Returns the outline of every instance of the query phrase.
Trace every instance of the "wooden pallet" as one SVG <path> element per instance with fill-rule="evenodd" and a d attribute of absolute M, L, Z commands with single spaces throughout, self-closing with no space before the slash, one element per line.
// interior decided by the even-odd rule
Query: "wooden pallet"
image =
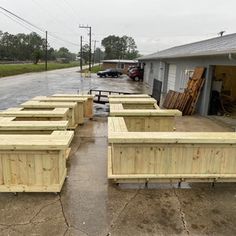
<path fill-rule="evenodd" d="M 197 67 L 195 70 L 192 78 L 190 78 L 185 89 L 184 93 L 177 92 L 172 90 L 169 90 L 162 106 L 165 108 L 170 109 L 177 109 L 183 112 L 183 115 L 192 115 L 195 111 L 197 102 L 200 95 L 201 90 L 204 84 L 205 80 L 203 77 L 205 69 L 205 68 L 201 67 Z"/>

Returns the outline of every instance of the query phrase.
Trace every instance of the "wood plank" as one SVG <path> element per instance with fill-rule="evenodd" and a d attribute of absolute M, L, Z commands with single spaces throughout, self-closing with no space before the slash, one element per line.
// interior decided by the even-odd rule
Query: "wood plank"
<path fill-rule="evenodd" d="M 121 117 L 128 116 L 148 116 L 146 117 L 153 116 L 161 116 L 165 117 L 172 116 L 182 116 L 182 112 L 176 109 L 161 109 L 157 110 L 141 109 L 127 109 L 125 110 L 111 110 L 110 113 L 111 116 L 123 116 Z"/>
<path fill-rule="evenodd" d="M 236 144 L 236 132 L 124 132 L 110 132 L 108 139 L 109 143 L 171 143 L 169 144 L 176 143 L 189 144 L 193 143 L 198 144 L 212 144 L 210 143 L 217 144 L 215 143 L 222 144 Z"/>
<path fill-rule="evenodd" d="M 154 104 L 158 102 L 153 98 L 109 98 L 109 103 L 115 103 L 130 104 Z"/>
<path fill-rule="evenodd" d="M 52 110 L 24 110 L 24 108 L 10 108 L 6 110 L 5 110 L 0 113 L 0 116 L 9 117 L 7 116 L 14 117 L 53 117 L 60 117 L 62 118 L 66 116 L 69 111 L 69 109 L 67 108 L 55 108 Z"/>
<path fill-rule="evenodd" d="M 147 94 L 118 94 L 120 95 L 114 94 L 110 94 L 112 95 L 108 95 L 108 98 L 150 98 L 151 96 Z"/>
<path fill-rule="evenodd" d="M 71 141 L 73 137 L 74 133 L 73 131 L 65 131 L 64 130 L 65 134 L 64 136 L 60 135 L 57 135 L 57 131 L 53 131 L 53 135 L 4 135 L 0 135 L 0 150 L 53 150 L 64 150 L 69 147 Z"/>
<path fill-rule="evenodd" d="M 69 122 L 67 121 L 14 121 L 15 117 L 13 117 L 13 120 L 9 121 L 1 120 L 0 118 L 0 131 L 5 130 L 26 130 L 30 131 L 39 130 L 65 130 L 68 128 Z"/>

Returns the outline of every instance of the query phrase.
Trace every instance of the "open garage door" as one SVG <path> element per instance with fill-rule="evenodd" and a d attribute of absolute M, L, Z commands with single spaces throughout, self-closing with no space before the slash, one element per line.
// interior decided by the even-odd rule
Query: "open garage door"
<path fill-rule="evenodd" d="M 176 67 L 177 69 L 176 65 L 172 64 L 169 65 L 168 74 L 168 78 L 167 91 L 171 90 L 175 90 L 176 73 Z"/>
<path fill-rule="evenodd" d="M 218 66 L 214 66 L 214 69 L 212 81 L 212 87 L 211 92 L 210 107 L 209 114 L 212 115 L 223 115 L 227 114 L 231 116 L 232 118 L 236 118 L 236 66 L 224 66 L 216 65 Z"/>

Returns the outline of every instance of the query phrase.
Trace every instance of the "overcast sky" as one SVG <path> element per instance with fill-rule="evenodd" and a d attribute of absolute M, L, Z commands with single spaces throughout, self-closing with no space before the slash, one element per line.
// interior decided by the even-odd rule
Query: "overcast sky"
<path fill-rule="evenodd" d="M 0 5 L 38 26 L 54 34 L 61 38 L 71 42 L 66 43 L 49 37 L 49 44 L 55 48 L 64 46 L 75 52 L 79 52 L 79 46 L 70 43 L 79 44 L 79 37 L 83 34 L 85 42 L 88 41 L 87 30 L 78 28 L 80 24 L 88 25 L 92 27 L 92 36 L 93 40 L 99 40 L 98 46 L 103 38 L 109 35 L 113 34 L 121 36 L 125 34 L 134 38 L 141 54 L 148 54 L 174 46 L 209 38 L 217 36 L 218 31 L 225 30 L 227 34 L 236 32 L 236 13 L 235 15 L 236 4 L 236 0 L 147 0 L 145 1 L 137 0 L 38 0 L 0 0 Z M 0 30 L 12 33 L 24 32 L 27 33 L 30 31 L 2 14 L 0 9 Z"/>

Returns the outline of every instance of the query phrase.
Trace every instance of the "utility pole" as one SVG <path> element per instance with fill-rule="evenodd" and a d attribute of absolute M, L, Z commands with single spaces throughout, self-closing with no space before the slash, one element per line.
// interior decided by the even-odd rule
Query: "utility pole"
<path fill-rule="evenodd" d="M 89 70 L 91 73 L 91 65 L 92 57 L 91 42 L 92 42 L 91 37 L 92 31 L 91 33 L 92 29 L 91 26 L 87 26 L 79 25 L 79 28 L 82 28 L 89 29 Z"/>
<path fill-rule="evenodd" d="M 46 30 L 46 40 L 45 44 L 46 42 L 45 49 L 45 71 L 47 71 L 48 57 L 48 48 L 47 50 L 48 42 L 48 33 Z"/>
<path fill-rule="evenodd" d="M 83 48 L 82 41 L 83 39 L 81 35 L 80 38 L 80 69 L 82 73 L 83 65 Z"/>
<path fill-rule="evenodd" d="M 95 54 L 96 46 L 96 42 L 100 42 L 97 40 L 93 40 L 94 44 L 94 49 L 93 58 L 92 67 L 95 63 Z"/>

